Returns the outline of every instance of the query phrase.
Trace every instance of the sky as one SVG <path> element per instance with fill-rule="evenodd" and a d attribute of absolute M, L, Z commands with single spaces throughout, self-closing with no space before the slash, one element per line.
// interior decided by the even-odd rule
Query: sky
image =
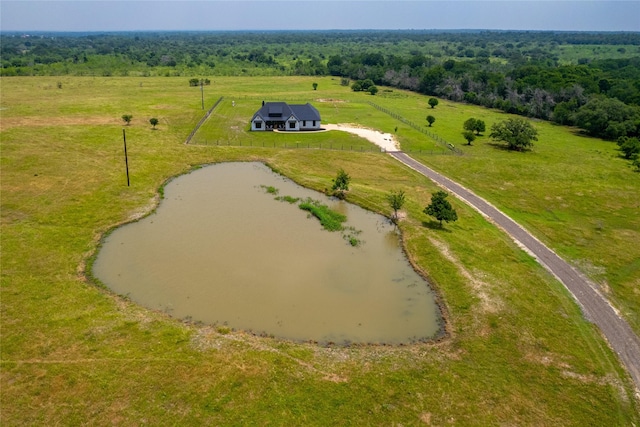
<path fill-rule="evenodd" d="M 343 30 L 376 29 L 406 30 L 453 29 L 596 31 L 640 31 L 640 1 L 608 0 L 538 0 L 534 1 L 516 0 L 415 0 L 411 1 L 327 0 L 223 0 L 205 1 L 183 0 L 112 0 L 104 1 L 82 0 L 69 1 L 47 0 L 0 0 L 0 32 L 57 31 L 185 31 L 274 30 Z"/>

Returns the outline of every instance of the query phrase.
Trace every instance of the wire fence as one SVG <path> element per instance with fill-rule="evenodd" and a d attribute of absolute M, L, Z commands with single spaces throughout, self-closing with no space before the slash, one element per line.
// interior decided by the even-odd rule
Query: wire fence
<path fill-rule="evenodd" d="M 297 142 L 293 143 L 271 141 L 269 142 L 264 141 L 260 142 L 236 140 L 217 140 L 198 139 L 194 140 L 194 137 L 200 128 L 208 119 L 216 108 L 224 99 L 225 99 L 222 95 L 201 119 L 186 139 L 185 144 L 211 146 L 271 148 L 300 149 L 330 150 L 360 152 L 380 152 L 384 154 L 385 150 L 371 144 L 363 145 L 349 145 L 341 144 L 309 142 L 305 143 Z M 443 148 L 437 149 L 402 150 L 408 153 L 415 153 L 437 155 L 443 155 L 452 154 L 463 155 L 462 151 L 436 134 L 430 132 L 423 127 L 390 110 L 376 104 L 368 100 L 367 104 L 422 133 L 438 143 Z M 231 97 L 235 100 L 258 100 L 263 97 L 247 96 Z M 303 99 L 285 98 L 278 97 L 279 100 L 285 102 L 303 102 Z"/>
<path fill-rule="evenodd" d="M 460 149 L 456 148 L 453 144 L 445 140 L 438 135 L 428 131 L 428 130 L 412 121 L 388 109 L 369 101 L 368 104 L 380 111 L 407 125 L 431 138 L 445 148 L 449 150 L 453 153 L 457 155 L 462 155 L 463 153 Z"/>
<path fill-rule="evenodd" d="M 205 146 L 228 147 L 265 148 L 292 149 L 321 150 L 360 152 L 373 153 L 386 153 L 385 150 L 371 144 L 362 145 L 308 142 L 309 143 L 302 143 L 298 142 L 294 143 L 270 141 L 272 142 L 237 141 L 223 140 L 197 140 L 191 143 L 192 145 Z M 405 151 L 407 153 L 414 153 L 436 155 L 451 155 L 448 150 L 435 148 L 437 149 L 421 149 Z"/>
<path fill-rule="evenodd" d="M 191 132 L 187 138 L 185 142 L 185 144 L 189 144 L 196 133 L 202 125 L 210 116 L 216 107 L 223 101 L 224 97 L 221 96 L 216 102 L 207 112 L 200 120 Z"/>
<path fill-rule="evenodd" d="M 383 152 L 379 148 L 372 145 L 355 145 L 309 142 L 305 143 L 297 142 L 278 142 L 274 141 L 268 142 L 264 141 L 258 142 L 252 141 L 244 142 L 241 140 L 236 141 L 224 140 L 201 140 L 194 143 L 198 145 L 215 146 L 242 147 L 267 148 L 301 149 L 316 150 L 331 150 L 342 151 L 365 152 Z"/>

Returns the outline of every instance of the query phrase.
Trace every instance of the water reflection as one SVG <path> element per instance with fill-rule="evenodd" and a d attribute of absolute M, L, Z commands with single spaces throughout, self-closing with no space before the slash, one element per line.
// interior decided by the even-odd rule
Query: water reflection
<path fill-rule="evenodd" d="M 327 198 L 323 194 L 306 189 L 275 173 L 261 163 L 225 163 L 206 167 L 171 181 L 165 188 L 165 198 L 155 213 L 141 221 L 121 227 L 107 237 L 93 266 L 93 274 L 114 291 L 150 308 L 165 310 L 174 316 L 301 341 L 399 344 L 431 338 L 439 331 L 439 312 L 428 284 L 412 269 L 402 251 L 393 226 L 383 217 L 347 203 Z M 339 233 L 323 230 L 318 221 L 293 204 L 275 200 L 262 186 L 273 186 L 279 190 L 279 195 L 315 199 L 345 214 L 348 219 L 346 225 L 363 232 L 357 237 L 365 242 L 356 248 L 349 245 Z"/>

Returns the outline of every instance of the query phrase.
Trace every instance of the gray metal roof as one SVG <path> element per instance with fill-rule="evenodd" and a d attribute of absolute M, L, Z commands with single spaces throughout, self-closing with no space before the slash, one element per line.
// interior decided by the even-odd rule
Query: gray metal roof
<path fill-rule="evenodd" d="M 252 120 L 259 116 L 264 120 L 286 120 L 293 115 L 299 120 L 314 121 L 312 120 L 320 121 L 321 119 L 318 110 L 309 103 L 305 104 L 294 104 L 290 105 L 285 102 L 266 102 L 254 116 Z"/>
<path fill-rule="evenodd" d="M 309 103 L 301 105 L 291 105 L 290 107 L 296 117 L 300 120 L 312 121 L 314 120 L 319 121 L 321 120 L 320 115 L 317 109 Z"/>

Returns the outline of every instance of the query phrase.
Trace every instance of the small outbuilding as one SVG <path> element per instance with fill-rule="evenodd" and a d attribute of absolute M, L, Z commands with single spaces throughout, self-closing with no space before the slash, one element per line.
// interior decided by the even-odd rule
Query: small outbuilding
<path fill-rule="evenodd" d="M 285 102 L 263 102 L 262 107 L 254 115 L 251 120 L 251 131 L 271 131 L 275 130 L 286 131 L 307 131 L 320 129 L 321 118 L 317 109 L 309 103 L 305 104 L 294 104 L 290 105 Z"/>

